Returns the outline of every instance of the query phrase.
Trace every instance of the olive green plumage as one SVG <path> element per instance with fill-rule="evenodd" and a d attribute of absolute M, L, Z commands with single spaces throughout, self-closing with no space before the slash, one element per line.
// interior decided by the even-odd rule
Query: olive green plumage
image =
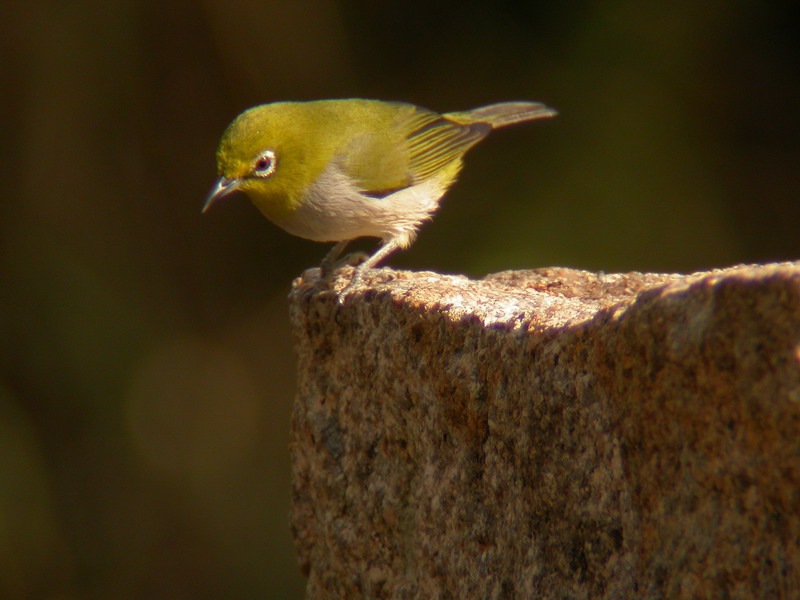
<path fill-rule="evenodd" d="M 323 264 L 329 267 L 349 239 L 371 235 L 384 240 L 378 251 L 357 270 L 356 277 L 396 249 L 410 245 L 419 226 L 434 213 L 442 196 L 458 175 L 464 154 L 494 128 L 556 115 L 555 111 L 537 103 L 523 102 L 501 103 L 463 112 L 440 114 L 410 104 L 357 99 L 304 102 L 282 102 L 255 107 L 239 115 L 224 133 L 216 156 L 220 179 L 203 208 L 236 190 L 244 192 L 265 216 L 292 234 L 318 241 L 340 241 Z"/>

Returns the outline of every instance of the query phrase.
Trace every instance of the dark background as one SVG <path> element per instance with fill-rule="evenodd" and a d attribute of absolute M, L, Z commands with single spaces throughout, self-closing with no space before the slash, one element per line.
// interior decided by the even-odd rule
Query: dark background
<path fill-rule="evenodd" d="M 291 237 L 262 218 L 244 197 L 232 197 L 204 216 L 199 209 L 215 178 L 214 153 L 221 131 L 240 110 L 266 101 L 356 96 L 410 101 L 440 111 L 462 110 L 501 100 L 541 100 L 561 111 L 558 119 L 500 131 L 471 152 L 461 179 L 411 250 L 391 257 L 391 266 L 482 276 L 491 271 L 559 265 L 598 270 L 686 271 L 799 257 L 800 101 L 799 4 L 795 1 L 561 2 L 258 0 L 61 0 L 3 3 L 0 18 L 3 183 L 0 233 L 0 597 L 63 599 L 301 598 L 304 583 L 296 568 L 287 522 L 290 476 L 287 444 L 294 374 L 285 298 L 292 278 L 320 261 L 328 247 Z"/>

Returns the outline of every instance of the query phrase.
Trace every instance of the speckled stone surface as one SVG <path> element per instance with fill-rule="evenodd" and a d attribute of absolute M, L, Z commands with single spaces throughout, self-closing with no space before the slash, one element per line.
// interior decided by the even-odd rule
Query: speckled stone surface
<path fill-rule="evenodd" d="M 799 598 L 800 590 L 800 263 L 726 269 L 689 276 L 640 274 L 599 275 L 566 269 L 500 273 L 480 281 L 434 274 L 375 270 L 339 306 L 312 269 L 295 282 L 290 298 L 299 370 L 299 387 L 292 422 L 293 498 L 292 529 L 309 599 L 390 598 L 446 599 Z"/>

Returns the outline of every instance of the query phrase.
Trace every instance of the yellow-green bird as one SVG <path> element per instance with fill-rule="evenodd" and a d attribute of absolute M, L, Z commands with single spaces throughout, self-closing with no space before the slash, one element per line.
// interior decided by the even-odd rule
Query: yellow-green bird
<path fill-rule="evenodd" d="M 217 153 L 218 182 L 206 200 L 204 212 L 216 201 L 236 191 L 244 192 L 267 218 L 291 234 L 319 242 L 338 242 L 323 260 L 322 271 L 327 275 L 350 239 L 374 236 L 383 240 L 377 251 L 358 267 L 350 284 L 339 294 L 340 298 L 359 281 L 361 274 L 398 249 L 411 245 L 421 224 L 431 218 L 448 188 L 456 181 L 465 153 L 494 129 L 526 121 L 555 116 L 557 111 L 535 102 L 504 102 L 467 111 L 441 114 L 411 104 L 363 99 L 345 99 L 304 102 L 280 102 L 254 107 L 239 115 L 224 132 Z"/>

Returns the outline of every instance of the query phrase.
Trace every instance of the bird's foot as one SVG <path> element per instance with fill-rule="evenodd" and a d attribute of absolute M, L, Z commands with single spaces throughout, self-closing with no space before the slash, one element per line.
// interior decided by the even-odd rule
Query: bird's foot
<path fill-rule="evenodd" d="M 370 255 L 364 252 L 358 251 L 347 254 L 344 258 L 339 261 L 338 266 L 350 266 L 357 267 L 369 259 Z"/>
<path fill-rule="evenodd" d="M 338 261 L 326 263 L 324 260 L 321 266 L 321 273 L 323 278 L 327 278 L 343 267 L 348 266 L 356 267 L 366 261 L 370 256 L 366 253 L 360 251 L 347 254 L 347 255 Z"/>
<path fill-rule="evenodd" d="M 362 268 L 363 264 L 354 269 L 353 276 L 350 282 L 342 289 L 336 292 L 338 305 L 343 305 L 346 297 L 353 289 L 359 285 L 363 276 L 364 269 Z"/>

